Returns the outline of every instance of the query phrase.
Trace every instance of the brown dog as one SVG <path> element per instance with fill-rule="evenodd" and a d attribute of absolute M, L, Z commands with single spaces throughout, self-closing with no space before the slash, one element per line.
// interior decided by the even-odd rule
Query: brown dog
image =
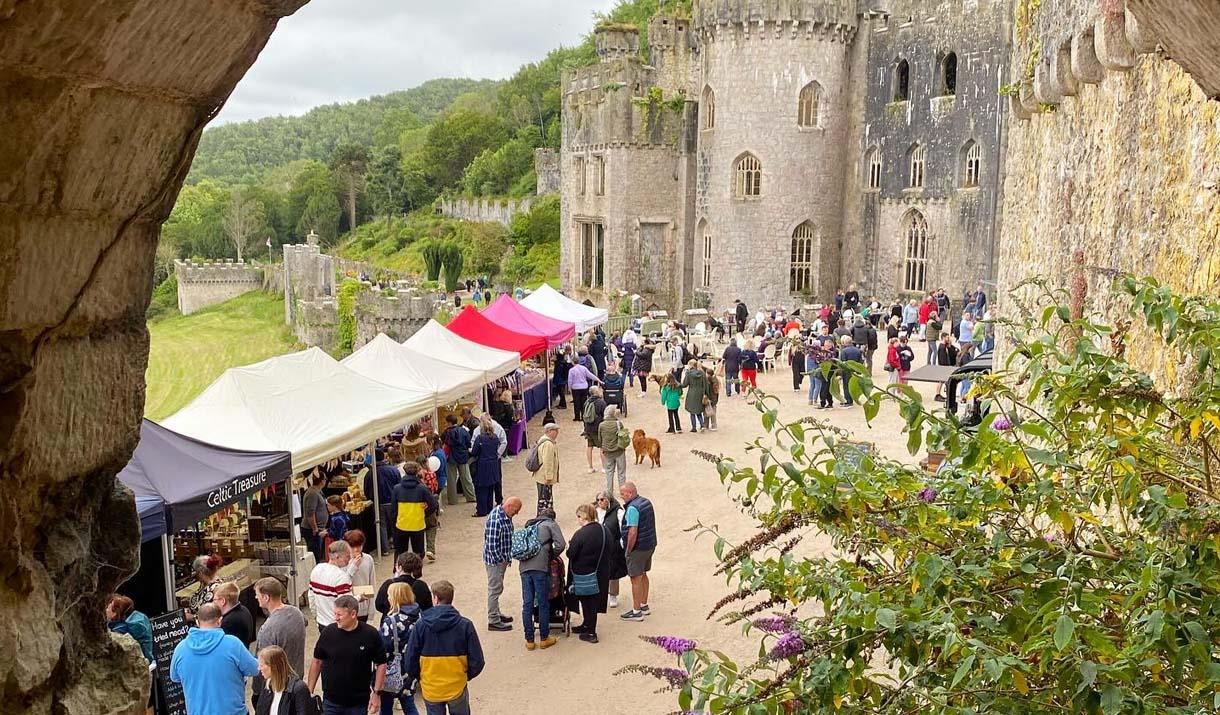
<path fill-rule="evenodd" d="M 660 443 L 657 439 L 647 437 L 644 429 L 638 429 L 633 432 L 632 444 L 636 457 L 635 464 L 639 465 L 643 463 L 644 457 L 647 456 L 651 462 L 650 468 L 661 467 L 661 447 Z"/>
<path fill-rule="evenodd" d="M 665 386 L 666 380 L 666 376 L 659 374 L 650 374 L 648 379 L 654 382 L 658 386 L 658 390 L 659 389 Z"/>

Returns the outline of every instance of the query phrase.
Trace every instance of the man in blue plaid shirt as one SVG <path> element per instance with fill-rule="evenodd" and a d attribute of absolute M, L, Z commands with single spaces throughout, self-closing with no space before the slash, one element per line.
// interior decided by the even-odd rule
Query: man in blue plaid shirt
<path fill-rule="evenodd" d="M 493 508 L 486 518 L 485 527 L 483 555 L 488 581 L 488 630 L 493 631 L 511 631 L 512 618 L 501 613 L 499 605 L 499 598 L 502 593 L 505 573 L 512 560 L 512 540 L 513 526 L 512 519 L 522 509 L 522 499 L 514 496 L 505 499 L 502 504 Z"/>

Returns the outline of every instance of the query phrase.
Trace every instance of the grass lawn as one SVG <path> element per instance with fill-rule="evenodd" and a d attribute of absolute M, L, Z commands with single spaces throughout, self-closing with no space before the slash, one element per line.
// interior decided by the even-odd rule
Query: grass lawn
<path fill-rule="evenodd" d="M 174 316 L 149 324 L 151 347 L 146 379 L 147 385 L 145 415 L 155 421 L 168 417 L 192 400 L 228 368 L 249 364 L 292 351 L 297 342 L 284 322 L 283 297 L 254 291 L 222 304 L 205 309 L 189 316 Z"/>

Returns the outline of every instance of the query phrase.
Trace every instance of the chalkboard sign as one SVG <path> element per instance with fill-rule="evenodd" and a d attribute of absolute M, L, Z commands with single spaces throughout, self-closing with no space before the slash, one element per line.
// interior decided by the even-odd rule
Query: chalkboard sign
<path fill-rule="evenodd" d="M 184 692 L 180 684 L 172 682 L 169 677 L 172 657 L 175 648 L 187 635 L 189 627 L 183 610 L 178 610 L 151 620 L 154 659 L 157 666 L 156 671 L 162 685 L 164 700 L 161 715 L 186 715 L 187 711 Z"/>

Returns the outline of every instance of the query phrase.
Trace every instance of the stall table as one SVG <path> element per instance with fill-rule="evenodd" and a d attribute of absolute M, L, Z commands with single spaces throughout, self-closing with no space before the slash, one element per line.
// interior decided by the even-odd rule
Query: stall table
<path fill-rule="evenodd" d="M 221 566 L 217 574 L 221 581 L 230 581 L 235 582 L 240 590 L 244 589 L 259 579 L 264 571 L 260 561 L 249 559 L 238 559 Z M 198 591 L 200 584 L 196 581 L 176 591 L 175 595 L 179 603 L 186 603 Z"/>
<path fill-rule="evenodd" d="M 548 407 L 548 383 L 544 380 L 537 384 L 524 390 L 522 394 L 526 419 L 526 421 L 530 420 L 534 415 L 545 411 Z"/>

